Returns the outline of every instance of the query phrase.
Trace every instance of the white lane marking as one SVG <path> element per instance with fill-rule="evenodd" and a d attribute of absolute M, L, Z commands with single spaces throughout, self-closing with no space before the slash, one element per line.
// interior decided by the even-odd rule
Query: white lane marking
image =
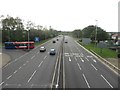
<path fill-rule="evenodd" d="M 15 59 L 16 62 L 18 59 Z"/>
<path fill-rule="evenodd" d="M 27 64 L 25 63 L 22 65 L 25 66 Z"/>
<path fill-rule="evenodd" d="M 9 79 L 13 76 L 11 74 L 7 79 Z"/>
<path fill-rule="evenodd" d="M 61 58 L 60 56 L 59 62 L 58 71 L 57 81 L 56 88 L 58 88 L 59 84 L 58 86 L 59 83 L 60 75 L 60 71 L 61 67 L 60 69 L 61 62 Z M 61 56 L 61 52 L 60 55 Z"/>
<path fill-rule="evenodd" d="M 32 59 L 36 56 L 35 55 L 30 58 Z"/>
<path fill-rule="evenodd" d="M 85 61 L 81 58 L 80 58 L 83 63 Z"/>
<path fill-rule="evenodd" d="M 83 53 L 79 54 L 82 56 L 80 57 L 84 57 Z"/>
<path fill-rule="evenodd" d="M 35 53 L 38 54 L 39 54 L 39 52 Z"/>
<path fill-rule="evenodd" d="M 96 60 L 94 59 L 93 60 L 96 64 Z"/>
<path fill-rule="evenodd" d="M 39 65 L 38 67 L 40 67 L 43 62 L 43 60 Z"/>
<path fill-rule="evenodd" d="M 86 57 L 84 58 L 88 61 L 90 60 Z"/>
<path fill-rule="evenodd" d="M 97 68 L 92 64 L 91 64 L 94 69 L 97 70 Z"/>
<path fill-rule="evenodd" d="M 14 73 L 14 74 L 17 73 L 17 69 Z"/>
<path fill-rule="evenodd" d="M 30 78 L 29 77 L 28 84 L 32 78 L 35 74 L 36 73 L 36 69 Z"/>
<path fill-rule="evenodd" d="M 22 67 L 19 67 L 20 70 Z"/>
<path fill-rule="evenodd" d="M 81 71 L 81 68 L 78 62 L 77 64 L 78 66 Z"/>
<path fill-rule="evenodd" d="M 2 54 L 1 52 L 0 55 Z"/>
<path fill-rule="evenodd" d="M 94 56 L 87 56 L 88 58 L 92 58 Z"/>
<path fill-rule="evenodd" d="M 5 83 L 3 81 L 0 85 L 0 86 Z"/>
<path fill-rule="evenodd" d="M 55 88 L 58 88 L 58 84 L 54 85 L 57 87 Z"/>
<path fill-rule="evenodd" d="M 84 74 L 83 75 L 83 76 L 85 80 L 85 81 L 87 84 L 88 88 L 90 88 L 90 86 Z"/>
<path fill-rule="evenodd" d="M 75 57 L 76 62 L 77 60 L 77 58 Z"/>
<path fill-rule="evenodd" d="M 108 85 L 112 88 L 114 87 L 107 81 L 103 75 L 100 76 L 108 83 Z"/>
<path fill-rule="evenodd" d="M 45 60 L 47 58 L 47 54 L 44 58 Z"/>
<path fill-rule="evenodd" d="M 26 61 L 27 64 L 29 61 Z"/>
<path fill-rule="evenodd" d="M 71 63 L 71 58 L 69 56 L 69 60 Z"/>

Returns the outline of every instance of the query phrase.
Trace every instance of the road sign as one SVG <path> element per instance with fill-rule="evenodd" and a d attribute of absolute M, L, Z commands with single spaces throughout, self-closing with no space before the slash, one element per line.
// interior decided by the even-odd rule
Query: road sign
<path fill-rule="evenodd" d="M 35 37 L 35 42 L 39 42 L 40 40 L 40 38 L 39 37 Z"/>

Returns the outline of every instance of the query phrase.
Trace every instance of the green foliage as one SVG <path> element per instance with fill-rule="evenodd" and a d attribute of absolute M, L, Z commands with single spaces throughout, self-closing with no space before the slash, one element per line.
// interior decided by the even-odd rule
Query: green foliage
<path fill-rule="evenodd" d="M 75 38 L 81 38 L 82 36 L 82 31 L 79 29 L 75 29 L 72 33 Z"/>
<path fill-rule="evenodd" d="M 37 30 L 36 28 L 32 22 L 30 21 L 27 22 L 27 24 L 26 29 L 25 29 L 21 19 L 17 17 L 15 18 L 8 16 L 0 22 L 2 22 L 2 42 L 13 41 L 27 41 L 28 39 L 28 30 L 29 32 L 29 39 L 30 41 L 34 41 L 34 38 L 37 37 L 38 37 L 42 40 L 43 40 L 57 36 L 59 34 L 58 31 L 54 30 L 55 29 L 50 28 L 50 30 L 49 30 L 45 28 L 42 27 L 44 26 L 39 25 L 37 26 Z"/>
<path fill-rule="evenodd" d="M 104 58 L 117 58 L 117 55 L 118 53 L 114 51 L 107 48 L 103 48 L 102 50 L 102 54 L 101 52 L 101 48 L 95 47 L 95 45 L 93 44 L 83 45 L 81 42 L 77 41 L 87 49 L 90 50 L 92 50 L 98 54 L 99 55 L 103 57 Z"/>
<path fill-rule="evenodd" d="M 91 38 L 92 41 L 94 41 L 96 36 L 96 39 L 98 42 L 101 41 L 107 40 L 109 37 L 108 33 L 101 28 L 99 27 L 98 26 L 96 30 L 96 26 L 90 25 L 91 26 L 85 27 L 82 31 L 83 37 L 86 38 Z M 97 36 L 96 34 L 97 32 Z"/>

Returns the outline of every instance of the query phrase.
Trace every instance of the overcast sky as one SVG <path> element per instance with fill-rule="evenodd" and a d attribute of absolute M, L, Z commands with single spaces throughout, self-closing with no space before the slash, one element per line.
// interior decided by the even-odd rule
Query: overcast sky
<path fill-rule="evenodd" d="M 0 15 L 4 15 L 6 16 L 7 14 L 14 17 L 18 17 L 25 21 L 25 22 L 29 21 L 29 20 L 33 22 L 37 25 L 48 26 L 46 27 L 52 26 L 52 28 L 63 31 L 72 31 L 75 29 L 83 29 L 83 28 L 88 26 L 89 25 L 95 25 L 96 23 L 95 19 L 96 20 L 98 20 L 97 25 L 102 28 L 108 32 L 117 32 L 118 30 L 118 1 L 120 0 L 0 0 Z"/>

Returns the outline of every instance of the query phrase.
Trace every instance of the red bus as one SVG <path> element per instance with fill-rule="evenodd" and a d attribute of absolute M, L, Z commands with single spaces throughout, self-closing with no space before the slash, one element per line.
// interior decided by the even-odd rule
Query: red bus
<path fill-rule="evenodd" d="M 27 48 L 32 49 L 36 46 L 34 46 L 34 42 L 30 41 L 31 42 L 5 42 L 4 45 L 5 43 L 5 48 L 8 49 L 29 49 Z"/>

